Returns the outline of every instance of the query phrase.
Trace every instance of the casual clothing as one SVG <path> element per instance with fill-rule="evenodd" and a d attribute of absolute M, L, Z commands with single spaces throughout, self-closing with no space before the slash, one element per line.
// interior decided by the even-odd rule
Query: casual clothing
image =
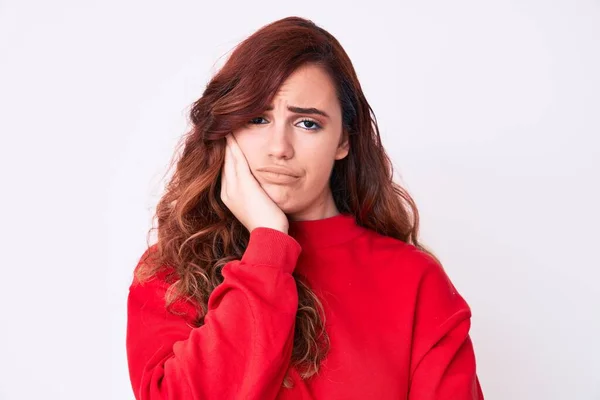
<path fill-rule="evenodd" d="M 231 261 L 222 268 L 224 280 L 211 294 L 203 326 L 193 328 L 194 309 L 190 303 L 177 302 L 183 316 L 171 314 L 165 310 L 166 271 L 143 285 L 133 280 L 128 297 L 127 352 L 131 382 L 136 399 L 272 399 L 483 400 L 477 375 L 473 346 L 469 335 L 471 312 L 469 306 L 456 290 L 442 267 L 430 256 L 413 246 L 357 225 L 352 215 L 339 214 L 325 219 L 309 221 L 290 221 L 289 234 L 263 227 L 254 229 L 241 260 Z M 325 313 L 325 327 L 330 339 L 330 350 L 317 375 L 304 381 L 295 368 L 289 369 L 294 388 L 284 388 L 281 383 L 290 365 L 298 298 L 293 271 L 303 276 L 322 302 Z"/>

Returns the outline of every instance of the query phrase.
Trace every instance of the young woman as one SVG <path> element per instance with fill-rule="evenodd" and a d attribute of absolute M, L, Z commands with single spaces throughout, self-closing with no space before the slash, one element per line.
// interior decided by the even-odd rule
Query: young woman
<path fill-rule="evenodd" d="M 267 25 L 241 43 L 190 110 L 193 127 L 186 137 L 172 177 L 157 208 L 158 242 L 150 246 L 138 263 L 128 296 L 127 351 L 131 383 L 137 399 L 360 399 L 458 400 L 483 398 L 477 376 L 473 346 L 469 335 L 471 311 L 434 256 L 418 242 L 418 212 L 409 194 L 392 180 L 392 165 L 381 144 L 376 119 L 362 91 L 350 59 L 333 36 L 307 19 L 289 17 Z"/>

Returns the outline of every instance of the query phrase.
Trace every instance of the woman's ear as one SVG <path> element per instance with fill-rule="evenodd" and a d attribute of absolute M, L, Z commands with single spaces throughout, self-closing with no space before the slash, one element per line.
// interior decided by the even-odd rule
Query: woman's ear
<path fill-rule="evenodd" d="M 335 158 L 335 160 L 339 160 L 344 158 L 348 155 L 349 149 L 349 143 L 348 136 L 344 131 L 342 134 L 342 138 L 338 147 L 336 151 Z"/>

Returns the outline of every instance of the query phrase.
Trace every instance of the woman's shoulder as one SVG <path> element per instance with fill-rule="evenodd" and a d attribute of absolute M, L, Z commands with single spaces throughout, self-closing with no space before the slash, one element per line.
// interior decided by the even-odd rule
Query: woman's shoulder
<path fill-rule="evenodd" d="M 425 272 L 429 270 L 442 268 L 440 261 L 429 251 L 424 248 L 391 236 L 384 235 L 368 228 L 367 233 L 361 238 L 371 254 L 372 257 L 379 258 L 396 267 L 404 267 L 409 268 L 414 271 Z"/>
<path fill-rule="evenodd" d="M 184 315 L 192 321 L 195 316 L 197 311 L 194 303 L 190 299 L 185 299 L 180 296 L 173 297 L 173 301 L 167 306 L 169 296 L 168 294 L 170 287 L 179 279 L 174 268 L 167 264 L 160 264 L 157 258 L 158 250 L 157 243 L 149 246 L 143 251 L 136 264 L 133 271 L 133 276 L 129 288 L 129 307 L 132 308 L 136 307 L 143 308 L 149 311 L 152 309 L 156 312 L 163 312 L 167 310 L 175 314 Z"/>
<path fill-rule="evenodd" d="M 158 250 L 158 244 L 156 243 L 146 247 L 138 258 L 133 269 L 133 275 L 131 283 L 131 286 L 144 285 L 150 282 L 155 285 L 164 286 L 170 286 L 173 282 L 177 280 L 175 268 L 160 261 Z"/>
<path fill-rule="evenodd" d="M 470 315 L 469 306 L 457 289 L 445 267 L 440 260 L 434 253 L 420 246 L 405 242 L 399 239 L 372 232 L 369 236 L 372 259 L 376 261 L 377 271 L 381 272 L 387 281 L 393 282 L 404 290 L 414 295 L 420 302 L 424 301 L 434 309 L 441 309 L 448 308 L 454 310 L 462 310 Z"/>
<path fill-rule="evenodd" d="M 381 272 L 389 279 L 401 282 L 403 286 L 421 289 L 425 286 L 432 286 L 449 293 L 457 293 L 456 289 L 444 264 L 433 252 L 422 245 L 418 246 L 393 237 L 387 236 L 370 230 L 368 234 L 364 235 L 365 245 L 369 253 L 370 265 L 377 265 L 377 271 Z"/>

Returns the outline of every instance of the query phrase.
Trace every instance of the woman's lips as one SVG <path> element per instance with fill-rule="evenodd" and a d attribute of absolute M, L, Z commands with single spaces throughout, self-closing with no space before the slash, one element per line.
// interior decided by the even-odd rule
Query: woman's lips
<path fill-rule="evenodd" d="M 289 184 L 297 181 L 300 177 L 285 174 L 272 172 L 268 171 L 258 171 L 263 179 L 269 182 L 277 184 Z"/>

